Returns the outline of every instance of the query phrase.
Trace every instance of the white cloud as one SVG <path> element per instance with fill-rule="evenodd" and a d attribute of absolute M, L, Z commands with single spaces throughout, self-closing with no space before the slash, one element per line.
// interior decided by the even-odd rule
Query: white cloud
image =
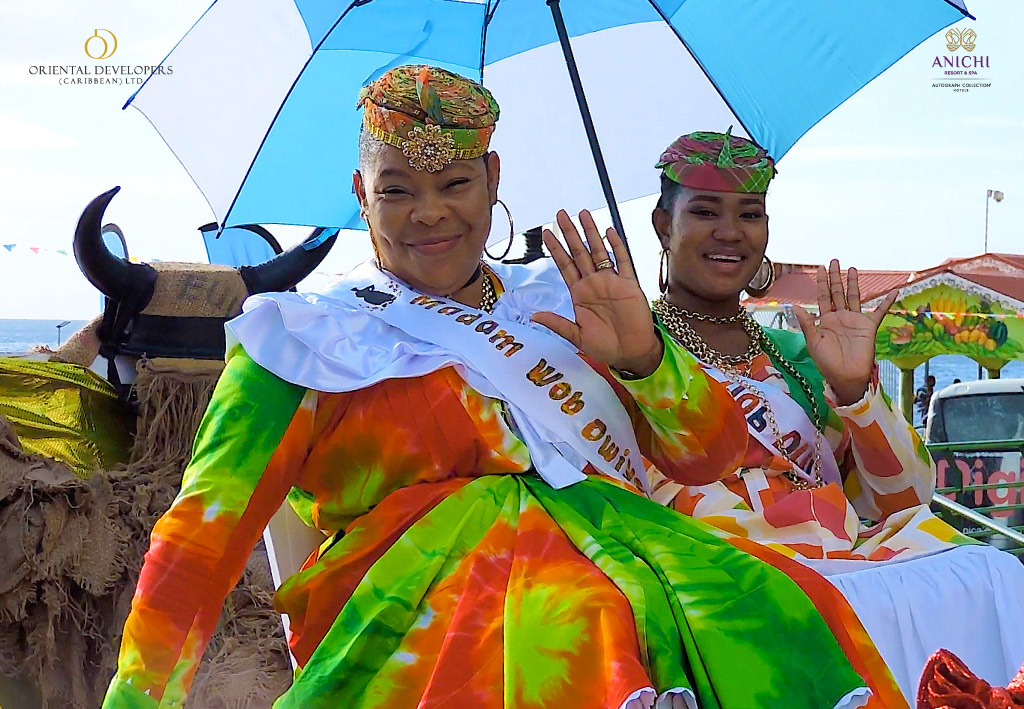
<path fill-rule="evenodd" d="M 182 37 L 178 36 L 164 35 L 164 36 L 149 38 L 133 42 L 131 48 L 132 56 L 138 59 L 143 60 L 148 64 L 156 65 L 166 57 Z"/>
<path fill-rule="evenodd" d="M 930 159 L 935 157 L 935 147 L 926 145 L 914 146 L 910 145 L 896 146 L 889 144 L 851 144 L 847 145 L 829 145 L 804 149 L 795 148 L 791 155 L 798 160 L 835 162 L 840 161 L 847 162 L 851 161 L 870 162 L 894 160 Z M 943 154 L 946 158 L 979 156 L 983 151 L 965 146 L 954 151 L 944 150 Z M 796 160 L 791 159 L 788 164 L 793 164 Z"/>
<path fill-rule="evenodd" d="M 0 63 L 0 87 L 4 88 L 27 87 L 38 87 L 44 79 L 38 76 L 29 75 L 29 63 L 25 63 Z"/>
<path fill-rule="evenodd" d="M 1024 119 L 1015 118 L 1007 116 L 973 116 L 962 119 L 962 123 L 972 126 L 978 126 L 992 128 L 1024 129 Z"/>
<path fill-rule="evenodd" d="M 76 141 L 65 135 L 53 131 L 41 125 L 27 121 L 12 115 L 0 114 L 0 149 L 13 151 L 65 149 L 77 147 Z"/>
<path fill-rule="evenodd" d="M 61 10 L 50 3 L 46 3 L 12 2 L 4 5 L 0 5 L 0 17 L 5 21 L 13 21 L 31 19 L 55 19 L 59 17 Z"/>

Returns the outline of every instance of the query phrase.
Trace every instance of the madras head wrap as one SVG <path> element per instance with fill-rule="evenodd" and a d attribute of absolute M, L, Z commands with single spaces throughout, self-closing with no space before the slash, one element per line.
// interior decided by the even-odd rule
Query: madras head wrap
<path fill-rule="evenodd" d="M 681 136 L 665 150 L 656 166 L 666 177 L 686 187 L 703 190 L 746 193 L 764 193 L 776 172 L 773 159 L 757 144 L 747 139 L 731 136 L 731 126 L 726 133 L 700 131 Z"/>
<path fill-rule="evenodd" d="M 357 108 L 363 108 L 363 126 L 375 139 L 402 150 L 414 169 L 437 173 L 453 161 L 478 158 L 485 154 L 499 114 L 499 106 L 490 92 L 479 84 L 459 75 L 437 67 L 422 65 L 403 65 L 390 70 L 361 89 Z"/>

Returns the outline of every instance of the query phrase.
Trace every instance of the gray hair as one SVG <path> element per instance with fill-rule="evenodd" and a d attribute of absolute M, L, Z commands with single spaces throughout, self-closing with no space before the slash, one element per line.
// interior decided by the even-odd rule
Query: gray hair
<path fill-rule="evenodd" d="M 373 137 L 366 129 L 361 127 L 358 140 L 358 168 L 360 172 L 364 172 L 372 162 L 376 160 L 383 150 L 386 144 Z"/>

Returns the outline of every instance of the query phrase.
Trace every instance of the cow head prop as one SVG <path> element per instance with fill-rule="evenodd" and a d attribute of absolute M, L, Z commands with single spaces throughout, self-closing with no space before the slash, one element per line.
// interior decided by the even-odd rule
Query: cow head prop
<path fill-rule="evenodd" d="M 225 352 L 224 322 L 240 314 L 243 300 L 254 294 L 289 290 L 315 270 L 337 239 L 335 230 L 316 229 L 306 240 L 262 264 L 237 268 L 219 265 L 169 262 L 133 263 L 112 254 L 104 245 L 101 235 L 101 223 L 105 209 L 120 188 L 116 187 L 90 201 L 79 219 L 74 238 L 75 257 L 85 277 L 106 296 L 106 305 L 98 334 L 102 344 L 99 352 L 111 363 L 116 355 L 153 358 L 223 359 Z"/>

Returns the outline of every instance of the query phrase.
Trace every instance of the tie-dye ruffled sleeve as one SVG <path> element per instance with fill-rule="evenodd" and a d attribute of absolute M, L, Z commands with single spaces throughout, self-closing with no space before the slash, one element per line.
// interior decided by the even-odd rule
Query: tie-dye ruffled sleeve
<path fill-rule="evenodd" d="M 917 433 L 884 393 L 875 378 L 861 400 L 849 406 L 834 408 L 844 424 L 844 440 L 837 451 L 845 481 L 844 490 L 860 517 L 873 520 L 880 520 L 895 512 L 931 502 L 936 482 L 935 468 L 931 457 Z"/>
<path fill-rule="evenodd" d="M 192 458 L 184 474 L 181 491 L 169 511 L 156 524 L 125 628 L 117 671 L 102 706 L 109 709 L 180 707 L 219 617 L 224 599 L 237 582 L 268 520 L 285 499 L 304 457 L 301 447 L 308 446 L 311 416 L 305 416 L 313 401 L 303 388 L 287 383 L 254 363 L 239 346 L 232 352 L 198 432 Z"/>
<path fill-rule="evenodd" d="M 712 482 L 739 469 L 747 448 L 747 427 L 741 411 L 723 385 L 707 376 L 693 355 L 661 330 L 661 338 L 665 344 L 662 362 L 651 375 L 641 379 L 627 380 L 613 374 L 615 387 L 630 414 L 641 451 L 668 478 L 687 485 L 700 485 Z"/>

